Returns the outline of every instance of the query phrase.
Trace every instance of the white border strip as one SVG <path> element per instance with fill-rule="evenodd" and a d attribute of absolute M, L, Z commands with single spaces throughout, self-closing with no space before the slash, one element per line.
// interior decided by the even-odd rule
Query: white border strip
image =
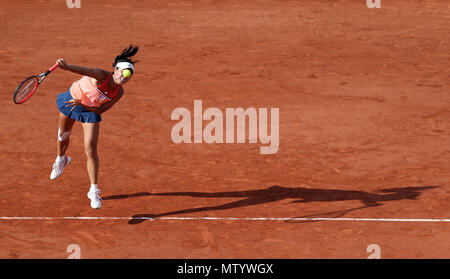
<path fill-rule="evenodd" d="M 266 218 L 250 217 L 246 218 L 228 217 L 0 217 L 0 220 L 152 220 L 150 221 L 159 220 L 213 220 L 236 221 L 357 221 L 380 222 L 450 222 L 450 219 L 396 219 L 374 218 Z"/>

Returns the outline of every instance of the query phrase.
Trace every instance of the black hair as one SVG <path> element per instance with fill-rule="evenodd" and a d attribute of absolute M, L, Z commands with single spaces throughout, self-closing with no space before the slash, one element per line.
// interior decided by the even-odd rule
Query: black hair
<path fill-rule="evenodd" d="M 132 64 L 136 63 L 138 61 L 134 61 L 130 59 L 133 56 L 138 52 L 139 48 L 138 46 L 133 46 L 132 43 L 129 47 L 124 49 L 120 55 L 116 56 L 115 60 L 113 64 L 113 67 L 116 67 L 116 64 L 120 62 L 128 62 Z"/>

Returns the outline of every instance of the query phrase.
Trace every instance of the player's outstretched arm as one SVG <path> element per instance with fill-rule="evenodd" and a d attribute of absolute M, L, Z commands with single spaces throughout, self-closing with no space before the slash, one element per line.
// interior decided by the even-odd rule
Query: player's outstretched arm
<path fill-rule="evenodd" d="M 75 65 L 69 64 L 63 59 L 58 59 L 56 62 L 59 66 L 62 69 L 66 70 L 82 75 L 88 76 L 96 79 L 100 81 L 104 80 L 108 77 L 109 72 L 106 71 L 101 69 L 87 68 Z"/>

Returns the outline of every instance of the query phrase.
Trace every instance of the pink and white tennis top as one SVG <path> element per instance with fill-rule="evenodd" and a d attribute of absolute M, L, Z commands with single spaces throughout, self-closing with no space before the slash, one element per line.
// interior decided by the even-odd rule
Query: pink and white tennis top
<path fill-rule="evenodd" d="M 80 79 L 74 82 L 70 88 L 70 92 L 71 96 L 75 99 L 81 99 L 81 103 L 87 106 L 98 107 L 107 102 L 113 99 L 119 92 L 120 86 L 118 86 L 114 91 L 108 90 L 108 84 L 112 76 L 111 72 L 103 83 L 97 86 L 94 85 L 90 77 L 84 76 Z"/>

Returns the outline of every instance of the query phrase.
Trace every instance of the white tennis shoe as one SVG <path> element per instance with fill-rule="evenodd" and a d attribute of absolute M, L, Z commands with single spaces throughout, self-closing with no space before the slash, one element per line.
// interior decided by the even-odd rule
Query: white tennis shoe
<path fill-rule="evenodd" d="M 51 180 L 53 180 L 59 177 L 62 173 L 64 168 L 70 164 L 71 162 L 71 157 L 69 156 L 65 156 L 65 158 L 63 161 L 59 162 L 58 163 L 56 159 L 54 165 L 53 163 L 52 171 L 50 177 Z"/>
<path fill-rule="evenodd" d="M 94 209 L 100 209 L 101 205 L 101 197 L 98 195 L 101 193 L 100 190 L 96 189 L 98 190 L 90 190 L 87 194 L 88 197 L 91 201 L 91 207 Z"/>

